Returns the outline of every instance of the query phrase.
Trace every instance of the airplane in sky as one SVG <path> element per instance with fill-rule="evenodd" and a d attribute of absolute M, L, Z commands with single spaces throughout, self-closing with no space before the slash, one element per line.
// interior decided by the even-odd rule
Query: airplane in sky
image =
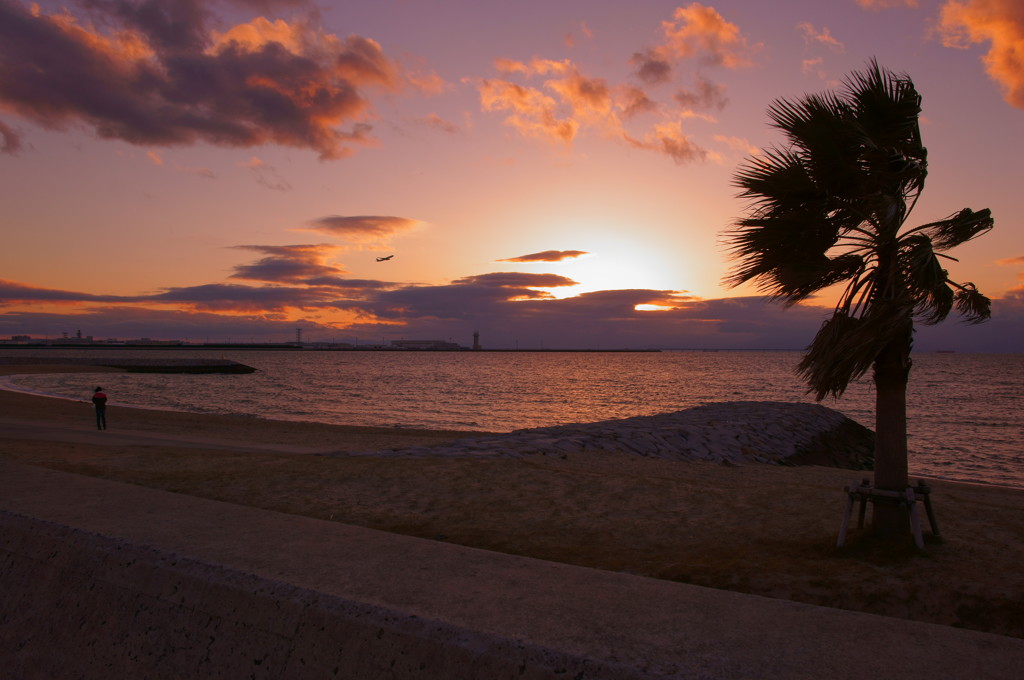
<path fill-rule="evenodd" d="M 395 255 L 388 255 L 390 256 L 382 257 L 377 257 L 376 260 L 378 262 L 388 261 L 392 259 Z"/>

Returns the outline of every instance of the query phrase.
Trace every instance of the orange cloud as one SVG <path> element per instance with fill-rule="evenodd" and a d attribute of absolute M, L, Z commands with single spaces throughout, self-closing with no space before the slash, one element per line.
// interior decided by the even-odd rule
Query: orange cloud
<path fill-rule="evenodd" d="M 1017 256 L 998 260 L 995 264 L 1005 266 L 1008 265 L 1020 265 L 1024 264 L 1024 256 Z"/>
<path fill-rule="evenodd" d="M 824 59 L 820 57 L 815 57 L 802 60 L 801 72 L 806 75 L 816 72 L 820 77 L 824 78 L 825 74 L 821 68 L 824 62 Z"/>
<path fill-rule="evenodd" d="M 560 106 L 578 123 L 581 119 L 587 122 L 610 125 L 612 129 L 618 129 L 614 111 L 616 107 L 616 95 L 604 79 L 584 76 L 570 60 L 556 61 L 536 58 L 527 63 L 504 59 L 496 60 L 495 67 L 501 72 L 508 75 L 521 73 L 527 76 L 546 75 L 554 76 L 544 82 L 544 87 L 557 95 L 557 101 L 532 88 L 517 91 L 502 104 L 512 104 L 511 108 L 517 109 L 534 120 L 552 121 L 554 110 Z M 560 127 L 546 122 L 540 127 L 555 131 L 557 138 L 566 139 Z"/>
<path fill-rule="evenodd" d="M 991 47 L 984 58 L 987 74 L 1003 88 L 1005 100 L 1016 108 L 1024 108 L 1024 5 L 1018 0 L 950 0 L 942 7 L 938 29 L 947 47 L 966 48 L 972 44 L 988 42 Z"/>
<path fill-rule="evenodd" d="M 375 242 L 380 243 L 385 242 L 395 235 L 412 229 L 421 224 L 418 220 L 391 216 L 340 216 L 334 215 L 311 220 L 307 229 L 340 237 L 352 242 L 367 243 Z"/>
<path fill-rule="evenodd" d="M 857 4 L 866 9 L 875 10 L 904 7 L 915 8 L 919 6 L 919 0 L 856 0 Z"/>
<path fill-rule="evenodd" d="M 582 75 L 574 68 L 564 79 L 548 81 L 548 86 L 561 96 L 562 100 L 568 103 L 572 108 L 574 115 L 593 120 L 601 120 L 612 116 L 612 93 L 606 81 L 600 78 L 587 78 Z"/>
<path fill-rule="evenodd" d="M 476 285 L 503 288 L 541 288 L 568 287 L 578 285 L 576 281 L 563 276 L 547 273 L 495 272 L 485 274 L 473 275 L 454 280 L 452 283 L 456 285 Z"/>
<path fill-rule="evenodd" d="M 498 72 L 506 75 L 520 72 L 524 73 L 529 71 L 529 68 L 526 63 L 516 60 L 505 58 L 496 58 L 493 63 L 494 67 Z"/>
<path fill-rule="evenodd" d="M 627 85 L 612 87 L 603 79 L 585 77 L 572 63 L 537 60 L 526 63 L 504 60 L 496 66 L 505 73 L 550 74 L 559 76 L 547 79 L 543 85 L 555 96 L 546 95 L 542 90 L 503 80 L 486 80 L 479 85 L 483 111 L 509 111 L 505 122 L 525 136 L 569 144 L 584 129 L 595 129 L 610 137 L 625 140 L 630 146 L 669 155 L 677 164 L 705 159 L 707 153 L 687 137 L 677 119 L 657 124 L 639 137 L 627 132 L 622 121 L 643 112 L 656 111 L 658 106 L 642 89 Z M 725 102 L 721 89 L 706 81 L 701 82 L 702 89 L 690 103 L 721 107 Z M 683 112 L 683 117 L 697 116 L 691 112 Z M 685 99 L 688 93 L 682 92 L 676 97 Z"/>
<path fill-rule="evenodd" d="M 824 45 L 833 50 L 840 53 L 845 51 L 845 45 L 831 35 L 830 31 L 827 27 L 823 27 L 820 31 L 813 26 L 810 22 L 802 22 L 796 26 L 802 32 L 807 43 L 816 43 Z"/>
<path fill-rule="evenodd" d="M 610 83 L 603 78 L 587 76 L 569 59 L 559 61 L 539 58 L 523 61 L 501 58 L 494 61 L 494 66 L 503 78 L 484 80 L 477 84 L 484 112 L 506 112 L 505 122 L 524 136 L 569 144 L 584 130 L 595 130 L 611 138 L 623 140 L 632 146 L 666 154 L 678 163 L 703 159 L 708 155 L 683 132 L 679 120 L 684 117 L 692 117 L 694 108 L 723 108 L 727 101 L 724 88 L 700 76 L 693 91 L 681 90 L 674 96 L 683 111 L 643 132 L 627 131 L 626 124 L 640 114 L 660 111 L 663 107 L 651 98 L 643 88 L 627 83 Z M 647 84 L 658 85 L 669 81 L 675 64 L 685 57 L 700 57 L 705 62 L 736 68 L 750 64 L 748 57 L 761 46 L 750 44 L 736 26 L 728 22 L 713 9 L 696 2 L 675 11 L 674 21 L 661 23 L 666 38 L 663 44 L 634 54 L 630 60 L 639 79 Z M 538 77 L 546 78 L 540 85 L 516 82 Z"/>
<path fill-rule="evenodd" d="M 564 43 L 566 47 L 571 48 L 575 46 L 577 41 L 574 33 L 570 32 L 565 34 L 564 39 Z M 585 22 L 580 22 L 579 31 L 586 39 L 593 39 L 593 34 Z"/>
<path fill-rule="evenodd" d="M 695 108 L 715 108 L 719 110 L 723 109 L 729 100 L 725 95 L 725 88 L 710 81 L 698 75 L 694 91 L 680 90 L 674 95 L 674 99 L 683 107 L 688 110 Z"/>
<path fill-rule="evenodd" d="M 703 160 L 707 157 L 707 152 L 691 140 L 683 131 L 681 121 L 668 121 L 654 126 L 650 131 L 645 134 L 643 139 L 637 139 L 627 135 L 626 140 L 634 147 L 661 152 L 669 156 L 678 164 Z"/>
<path fill-rule="evenodd" d="M 578 257 L 589 254 L 585 251 L 573 250 L 548 250 L 540 252 L 516 257 L 496 260 L 500 262 L 557 262 Z"/>
<path fill-rule="evenodd" d="M 660 107 L 641 89 L 631 85 L 612 85 L 602 78 L 585 76 L 571 61 L 535 59 L 527 63 L 499 58 L 494 66 L 505 75 L 551 76 L 543 82 L 543 89 L 516 83 L 509 80 L 485 80 L 478 85 L 483 111 L 506 111 L 510 113 L 504 121 L 525 136 L 569 144 L 583 129 L 594 129 L 616 139 L 624 136 L 623 118 L 630 118 L 641 113 L 655 111 Z"/>
<path fill-rule="evenodd" d="M 715 141 L 723 144 L 735 150 L 750 156 L 756 156 L 763 153 L 762 149 L 750 143 L 747 139 L 733 136 L 715 135 L 714 137 Z"/>
<path fill-rule="evenodd" d="M 436 73 L 431 71 L 426 73 L 420 72 L 409 72 L 405 74 L 405 78 L 415 87 L 425 94 L 432 95 L 440 94 L 450 89 L 450 85 Z"/>
<path fill-rule="evenodd" d="M 217 31 L 211 31 L 212 45 L 206 50 L 208 54 L 214 54 L 234 43 L 250 51 L 255 51 L 270 43 L 277 43 L 293 53 L 302 51 L 307 40 L 304 36 L 305 29 L 298 25 L 291 25 L 282 20 L 271 21 L 263 17 L 257 17 L 249 22 L 237 25 L 222 33 Z M 332 36 L 322 36 L 323 39 L 338 40 Z"/>
<path fill-rule="evenodd" d="M 526 87 L 504 80 L 483 80 L 479 87 L 482 107 L 484 111 L 509 111 L 504 123 L 516 128 L 523 136 L 569 142 L 576 136 L 579 126 L 576 121 L 566 117 L 559 117 L 557 101 L 535 88 Z"/>
<path fill-rule="evenodd" d="M 459 132 L 460 127 L 456 124 L 443 118 L 436 114 L 433 113 L 419 119 L 419 122 L 449 134 L 455 134 Z"/>
<path fill-rule="evenodd" d="M 153 57 L 155 53 L 141 33 L 133 28 L 115 29 L 110 36 L 100 35 L 91 29 L 80 26 L 77 19 L 67 10 L 47 16 L 39 5 L 33 3 L 29 10 L 32 17 L 38 20 L 49 21 L 62 32 L 94 54 L 100 55 L 113 66 L 124 63 Z"/>
<path fill-rule="evenodd" d="M 694 2 L 689 5 L 675 9 L 673 20 L 661 22 L 666 42 L 654 49 L 657 54 L 677 60 L 698 56 L 710 63 L 733 69 L 751 65 L 750 55 L 760 49 L 760 45 L 750 45 L 737 26 L 727 21 L 713 8 Z"/>
<path fill-rule="evenodd" d="M 661 26 L 664 37 L 663 43 L 634 54 L 629 62 L 635 67 L 637 76 L 645 83 L 656 84 L 668 82 L 677 63 L 684 59 L 697 57 L 705 63 L 735 69 L 752 65 L 751 56 L 762 48 L 761 44 L 751 45 L 742 34 L 738 26 L 729 22 L 713 8 L 694 2 L 687 6 L 676 8 L 672 21 L 663 21 Z"/>
<path fill-rule="evenodd" d="M 630 85 L 624 85 L 617 92 L 617 106 L 622 113 L 622 116 L 627 119 L 643 113 L 653 112 L 659 109 L 659 104 L 650 98 L 644 90 Z"/>
<path fill-rule="evenodd" d="M 325 277 L 339 277 L 345 270 L 326 264 L 326 259 L 338 251 L 340 247 L 326 244 L 310 245 L 267 246 L 257 245 L 241 245 L 233 248 L 261 253 L 265 256 L 253 264 L 235 266 L 235 272 L 228 278 L 279 283 L 306 283 L 313 279 L 321 279 Z"/>
<path fill-rule="evenodd" d="M 494 59 L 494 66 L 500 73 L 507 74 L 522 73 L 529 76 L 536 75 L 563 74 L 575 68 L 569 60 L 558 61 L 536 58 L 528 62 L 524 62 L 503 58 Z"/>

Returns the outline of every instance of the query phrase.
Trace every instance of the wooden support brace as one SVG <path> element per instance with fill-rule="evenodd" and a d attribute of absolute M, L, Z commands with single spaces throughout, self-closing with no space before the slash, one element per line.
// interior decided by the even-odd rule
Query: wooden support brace
<path fill-rule="evenodd" d="M 932 535 L 937 538 L 941 538 L 941 536 L 931 501 L 930 496 L 931 488 L 922 481 L 918 479 L 918 484 L 915 490 L 918 496 L 922 498 L 931 529 Z"/>
<path fill-rule="evenodd" d="M 909 508 L 911 525 L 915 543 L 919 549 L 923 549 L 924 547 L 920 518 L 917 510 L 916 497 L 913 487 L 907 487 L 905 494 L 905 501 Z"/>
<path fill-rule="evenodd" d="M 865 492 L 860 494 L 860 503 L 858 519 L 858 529 L 863 529 L 865 524 L 866 511 L 867 507 L 868 497 Z M 860 486 L 863 491 L 866 491 L 870 489 L 871 485 L 869 479 L 862 479 Z"/>
<path fill-rule="evenodd" d="M 847 494 L 847 500 L 837 542 L 837 547 L 844 547 L 847 532 L 852 513 L 854 502 L 857 495 L 854 491 L 856 488 L 855 483 L 846 488 Z"/>
<path fill-rule="evenodd" d="M 864 479 L 859 485 L 853 483 L 844 488 L 847 498 L 836 547 L 844 547 L 855 502 L 859 502 L 858 529 L 863 529 L 867 503 L 885 500 L 890 503 L 897 503 L 908 506 L 912 532 L 917 547 L 923 549 L 924 543 L 921 519 L 917 502 L 923 502 L 933 537 L 941 537 L 930 498 L 930 488 L 921 481 L 918 481 L 917 487 L 907 487 L 903 492 L 875 489 L 868 480 Z"/>

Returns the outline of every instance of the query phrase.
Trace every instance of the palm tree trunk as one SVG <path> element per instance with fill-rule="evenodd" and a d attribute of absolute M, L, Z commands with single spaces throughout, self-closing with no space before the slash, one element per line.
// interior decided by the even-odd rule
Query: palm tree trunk
<path fill-rule="evenodd" d="M 874 484 L 875 488 L 903 492 L 908 485 L 908 467 L 906 393 L 911 362 L 910 357 L 910 332 L 904 340 L 893 341 L 885 347 L 874 362 L 874 380 L 876 388 L 876 431 Z M 910 534 L 910 528 L 907 508 L 896 504 L 888 504 L 875 501 L 873 516 L 873 533 L 878 538 L 893 538 Z"/>

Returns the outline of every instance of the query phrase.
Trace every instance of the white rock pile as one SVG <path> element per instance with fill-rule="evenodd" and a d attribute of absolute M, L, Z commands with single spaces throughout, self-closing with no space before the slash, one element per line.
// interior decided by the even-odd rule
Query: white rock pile
<path fill-rule="evenodd" d="M 726 402 L 711 404 L 671 413 L 597 422 L 534 428 L 461 439 L 444 445 L 398 449 L 361 453 L 340 453 L 331 455 L 429 456 L 486 456 L 511 458 L 536 455 L 565 457 L 571 454 L 604 451 L 671 460 L 703 460 L 731 464 L 750 462 L 781 464 L 817 464 L 858 469 L 870 467 L 873 450 L 873 433 L 835 410 L 817 404 L 774 402 Z"/>

